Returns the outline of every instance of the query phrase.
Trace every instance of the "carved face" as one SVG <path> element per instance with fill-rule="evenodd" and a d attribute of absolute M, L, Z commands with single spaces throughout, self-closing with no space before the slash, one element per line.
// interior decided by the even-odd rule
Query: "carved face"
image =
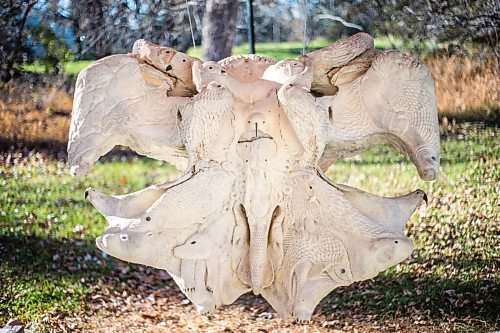
<path fill-rule="evenodd" d="M 179 261 L 165 250 L 174 246 L 169 242 L 169 238 L 164 231 L 152 229 L 150 230 L 143 230 L 131 228 L 125 228 L 122 230 L 118 230 L 111 228 L 104 234 L 96 239 L 96 243 L 99 249 L 117 258 L 135 263 L 139 263 L 161 268 L 174 268 L 173 274 L 177 273 L 175 268 Z M 159 255 L 151 256 L 151 249 L 157 250 Z"/>
<path fill-rule="evenodd" d="M 283 84 L 290 78 L 295 75 L 297 75 L 304 71 L 306 65 L 302 62 L 297 60 L 283 60 L 267 68 L 263 75 L 262 74 L 262 79 L 268 80 L 276 82 Z"/>

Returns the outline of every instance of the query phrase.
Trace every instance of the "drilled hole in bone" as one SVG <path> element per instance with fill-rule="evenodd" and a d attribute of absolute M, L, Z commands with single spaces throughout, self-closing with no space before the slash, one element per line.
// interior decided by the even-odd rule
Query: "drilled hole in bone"
<path fill-rule="evenodd" d="M 127 241 L 128 239 L 128 235 L 126 234 L 122 234 L 121 233 L 120 238 L 122 241 Z"/>
<path fill-rule="evenodd" d="M 196 241 L 193 241 L 189 244 L 196 244 Z"/>
<path fill-rule="evenodd" d="M 146 221 L 151 221 L 151 217 L 147 216 L 149 217 L 146 217 Z"/>
<path fill-rule="evenodd" d="M 344 274 L 346 273 L 346 270 L 345 269 L 341 269 L 341 273 Z"/>

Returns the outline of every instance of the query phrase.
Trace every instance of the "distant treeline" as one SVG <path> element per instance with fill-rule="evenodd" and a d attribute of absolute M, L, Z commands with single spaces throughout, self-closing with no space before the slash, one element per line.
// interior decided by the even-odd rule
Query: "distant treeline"
<path fill-rule="evenodd" d="M 60 1 L 54 0 L 6 0 L 0 2 L 0 69 L 2 82 L 8 81 L 19 65 L 37 61 L 55 69 L 62 61 L 100 58 L 114 53 L 127 52 L 136 39 L 145 38 L 159 44 L 172 46 L 182 51 L 187 50 L 192 44 L 193 37 L 198 46 L 205 37 L 204 45 L 220 43 L 215 47 L 204 49 L 204 58 L 219 58 L 222 54 L 211 54 L 227 45 L 246 43 L 247 29 L 246 0 L 205 1 L 201 0 L 77 0 Z M 343 0 L 298 0 L 294 1 L 272 0 L 253 0 L 255 35 L 258 42 L 278 42 L 288 40 L 305 40 L 306 44 L 314 38 L 339 39 L 362 30 L 375 35 L 386 35 L 405 41 L 409 47 L 426 47 L 429 42 L 449 51 L 455 52 L 478 45 L 491 49 L 496 57 L 500 54 L 498 44 L 500 13 L 500 6 L 496 0 L 451 0 L 447 1 L 435 0 L 420 1 L 404 0 L 351 1 Z"/>

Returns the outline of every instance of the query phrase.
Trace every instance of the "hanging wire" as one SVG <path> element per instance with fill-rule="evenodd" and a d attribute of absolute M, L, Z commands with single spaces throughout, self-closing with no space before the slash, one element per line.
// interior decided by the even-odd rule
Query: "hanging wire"
<path fill-rule="evenodd" d="M 195 40 L 193 28 L 191 17 L 188 0 L 186 0 L 186 6 L 187 12 L 190 28 L 191 35 L 192 39 L 194 54 L 196 58 L 197 56 L 196 45 Z"/>
<path fill-rule="evenodd" d="M 303 29 L 303 46 L 302 55 L 305 55 L 306 48 L 307 26 L 307 11 L 306 13 L 307 7 L 307 0 L 302 1 L 304 2 L 300 2 L 304 5 L 300 6 L 302 7 Z"/>

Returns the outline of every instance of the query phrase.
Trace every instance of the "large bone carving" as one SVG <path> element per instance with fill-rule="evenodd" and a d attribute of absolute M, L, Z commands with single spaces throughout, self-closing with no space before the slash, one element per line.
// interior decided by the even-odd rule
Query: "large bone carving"
<path fill-rule="evenodd" d="M 222 305 L 231 303 L 249 290 L 266 298 L 283 318 L 308 320 L 319 301 L 335 288 L 370 278 L 407 258 L 414 245 L 403 233 L 405 224 L 425 196 L 421 189 L 400 197 L 385 198 L 332 182 L 322 173 L 332 162 L 361 151 L 375 144 L 389 144 L 410 157 L 424 181 L 437 178 L 439 161 L 439 136 L 433 79 L 425 65 L 396 51 L 375 51 L 371 37 L 362 33 L 294 60 L 275 61 L 264 56 L 236 56 L 217 62 L 204 62 L 171 49 L 140 40 L 135 43 L 132 53 L 103 58 L 85 69 L 78 77 L 68 149 L 71 172 L 77 175 L 86 175 L 95 161 L 116 145 L 126 145 L 141 154 L 172 163 L 185 171 L 179 179 L 126 195 L 110 196 L 91 188 L 86 193 L 92 203 L 107 219 L 110 227 L 97 240 L 97 247 L 114 257 L 167 270 L 200 312 L 210 312 Z"/>

